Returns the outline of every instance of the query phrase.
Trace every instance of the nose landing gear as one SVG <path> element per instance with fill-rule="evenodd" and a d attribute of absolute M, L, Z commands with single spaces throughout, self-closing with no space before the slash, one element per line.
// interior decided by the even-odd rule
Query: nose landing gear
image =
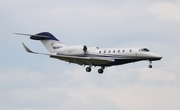
<path fill-rule="evenodd" d="M 150 68 L 152 68 L 152 61 L 148 61 L 151 63 L 147 66 Z"/>
<path fill-rule="evenodd" d="M 152 65 L 147 66 L 150 68 L 152 68 Z"/>

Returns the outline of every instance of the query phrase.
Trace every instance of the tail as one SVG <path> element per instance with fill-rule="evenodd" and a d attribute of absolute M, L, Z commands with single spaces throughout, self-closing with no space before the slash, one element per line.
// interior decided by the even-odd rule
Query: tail
<path fill-rule="evenodd" d="M 43 33 L 39 33 L 35 35 L 25 34 L 16 33 L 14 34 L 25 35 L 30 36 L 30 39 L 35 40 L 40 40 L 46 48 L 50 53 L 56 53 L 56 51 L 57 49 L 65 47 L 66 46 L 55 37 L 50 33 L 48 32 L 41 32 Z"/>

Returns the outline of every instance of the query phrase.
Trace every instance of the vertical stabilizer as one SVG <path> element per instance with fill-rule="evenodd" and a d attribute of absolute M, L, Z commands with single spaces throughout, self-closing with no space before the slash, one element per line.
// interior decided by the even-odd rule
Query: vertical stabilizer
<path fill-rule="evenodd" d="M 48 32 L 44 32 L 34 35 L 31 36 L 30 39 L 35 40 L 40 40 L 46 48 L 50 53 L 56 53 L 56 51 L 57 49 L 65 47 L 66 46 L 55 37 L 50 33 Z"/>

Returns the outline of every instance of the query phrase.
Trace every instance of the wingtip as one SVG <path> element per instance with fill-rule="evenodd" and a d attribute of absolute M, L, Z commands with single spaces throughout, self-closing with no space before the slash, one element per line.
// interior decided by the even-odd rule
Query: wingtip
<path fill-rule="evenodd" d="M 32 51 L 22 42 L 22 44 L 25 50 L 30 53 L 35 53 Z"/>

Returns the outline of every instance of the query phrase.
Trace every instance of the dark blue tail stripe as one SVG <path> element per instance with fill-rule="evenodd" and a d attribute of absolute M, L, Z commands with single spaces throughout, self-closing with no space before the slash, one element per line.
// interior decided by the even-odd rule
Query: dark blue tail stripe
<path fill-rule="evenodd" d="M 47 32 L 41 32 L 43 33 L 39 33 L 35 35 L 49 36 L 51 38 L 46 38 L 34 36 L 31 36 L 30 39 L 37 40 L 53 40 L 60 41 L 58 39 L 54 37 L 51 33 Z"/>

